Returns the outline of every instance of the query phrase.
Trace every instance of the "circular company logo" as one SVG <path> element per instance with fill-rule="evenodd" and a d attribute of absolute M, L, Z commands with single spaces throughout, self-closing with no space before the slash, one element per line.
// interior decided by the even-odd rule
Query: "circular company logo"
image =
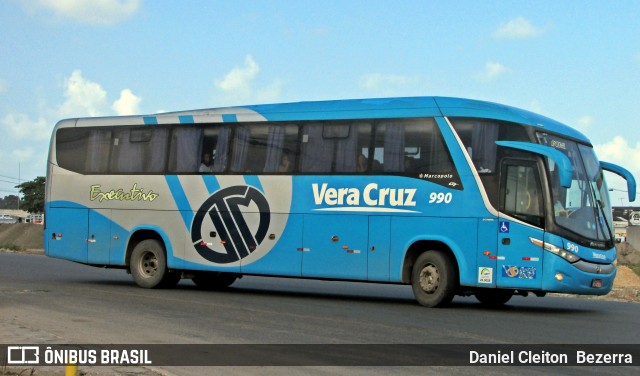
<path fill-rule="evenodd" d="M 191 227 L 191 235 L 194 247 L 201 256 L 212 262 L 222 264 L 232 263 L 250 255 L 265 238 L 270 224 L 270 208 L 264 195 L 254 187 L 248 186 L 232 186 L 218 191 L 208 198 L 199 209 L 194 218 Z M 204 239 L 216 238 L 215 242 L 206 242 Z M 256 209 L 250 210 L 250 205 L 255 205 Z"/>

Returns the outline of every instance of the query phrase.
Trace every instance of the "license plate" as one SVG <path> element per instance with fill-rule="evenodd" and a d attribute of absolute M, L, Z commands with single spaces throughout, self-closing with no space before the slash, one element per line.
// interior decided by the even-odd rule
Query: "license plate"
<path fill-rule="evenodd" d="M 601 288 L 603 285 L 603 283 L 601 279 L 593 279 L 591 285 L 592 288 Z"/>

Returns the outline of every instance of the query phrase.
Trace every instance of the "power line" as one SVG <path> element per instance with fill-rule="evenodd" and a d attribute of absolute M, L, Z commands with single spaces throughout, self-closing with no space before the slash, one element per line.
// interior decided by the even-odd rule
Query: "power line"
<path fill-rule="evenodd" d="M 21 181 L 24 181 L 24 179 L 17 178 L 3 175 L 0 175 L 0 177 L 13 180 L 17 181 L 19 185 L 20 180 Z"/>

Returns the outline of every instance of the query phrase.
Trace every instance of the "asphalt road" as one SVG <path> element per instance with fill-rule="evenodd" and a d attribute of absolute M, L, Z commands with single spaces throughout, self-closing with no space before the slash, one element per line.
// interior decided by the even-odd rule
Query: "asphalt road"
<path fill-rule="evenodd" d="M 184 280 L 173 290 L 149 290 L 138 288 L 124 271 L 95 268 L 39 255 L 0 253 L 0 344 L 58 344 L 63 343 L 120 344 L 640 344 L 640 304 L 573 298 L 544 297 L 514 297 L 506 307 L 498 309 L 483 308 L 474 298 L 456 297 L 449 308 L 425 309 L 416 303 L 408 286 L 253 277 L 245 277 L 235 283 L 228 292 L 200 291 L 189 280 Z M 478 374 L 476 367 L 441 368 L 399 367 L 392 373 L 440 374 L 455 370 L 456 374 Z M 312 367 L 302 369 L 307 373 L 325 375 L 348 370 L 349 374 L 389 373 L 389 369 Z M 627 374 L 630 368 L 606 368 L 564 367 L 556 370 L 568 374 Z M 163 367 L 155 370 L 165 374 L 201 374 L 200 368 Z M 482 370 L 494 374 L 512 374 L 511 367 L 491 367 Z M 244 374 L 253 368 L 225 367 L 225 373 Z M 538 367 L 527 368 L 529 374 L 545 374 L 549 371 Z M 255 373 L 282 374 L 282 370 L 275 371 L 258 367 Z"/>

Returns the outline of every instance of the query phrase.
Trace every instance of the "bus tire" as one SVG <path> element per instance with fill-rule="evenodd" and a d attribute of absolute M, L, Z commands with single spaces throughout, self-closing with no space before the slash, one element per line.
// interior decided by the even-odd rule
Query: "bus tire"
<path fill-rule="evenodd" d="M 163 288 L 176 286 L 180 279 L 180 274 L 176 273 L 169 273 L 167 269 L 166 257 L 163 244 L 159 240 L 153 239 L 146 239 L 137 244 L 131 253 L 129 267 L 134 280 L 137 285 L 144 288 Z"/>
<path fill-rule="evenodd" d="M 193 277 L 192 280 L 196 286 L 202 289 L 209 290 L 223 290 L 229 287 L 238 278 L 236 274 L 231 273 L 213 272 L 202 272 Z"/>
<path fill-rule="evenodd" d="M 428 251 L 421 254 L 416 260 L 412 268 L 411 281 L 413 292 L 418 303 L 426 307 L 437 307 L 449 304 L 453 298 L 457 284 L 457 278 L 455 268 L 453 263 L 447 255 L 440 251 Z"/>
<path fill-rule="evenodd" d="M 505 304 L 510 300 L 514 293 L 515 292 L 511 290 L 497 289 L 483 289 L 475 292 L 474 295 L 478 301 L 482 304 L 486 306 L 493 307 L 497 307 L 501 306 Z"/>

